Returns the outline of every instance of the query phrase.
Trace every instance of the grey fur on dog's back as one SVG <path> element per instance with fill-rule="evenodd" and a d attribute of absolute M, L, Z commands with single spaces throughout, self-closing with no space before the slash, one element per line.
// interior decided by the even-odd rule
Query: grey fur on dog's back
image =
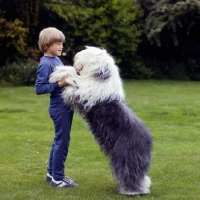
<path fill-rule="evenodd" d="M 96 140 L 99 144 L 103 152 L 110 157 L 110 162 L 112 169 L 114 175 L 120 187 L 124 187 L 129 191 L 136 191 L 140 192 L 143 186 L 139 184 L 144 177 L 147 173 L 149 168 L 151 155 L 152 141 L 152 137 L 147 127 L 133 112 L 126 104 L 127 103 L 116 100 L 111 102 L 107 101 L 103 102 L 92 107 L 90 111 L 84 115 L 85 120 L 88 122 L 90 130 L 93 133 Z"/>

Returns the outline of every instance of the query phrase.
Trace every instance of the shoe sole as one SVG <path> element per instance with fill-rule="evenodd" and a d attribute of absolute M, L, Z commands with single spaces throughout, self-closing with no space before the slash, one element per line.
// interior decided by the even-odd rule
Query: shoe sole
<path fill-rule="evenodd" d="M 49 184 L 53 187 L 64 188 L 74 188 L 79 186 L 77 185 L 68 185 L 58 184 L 60 185 L 55 184 L 52 182 Z"/>

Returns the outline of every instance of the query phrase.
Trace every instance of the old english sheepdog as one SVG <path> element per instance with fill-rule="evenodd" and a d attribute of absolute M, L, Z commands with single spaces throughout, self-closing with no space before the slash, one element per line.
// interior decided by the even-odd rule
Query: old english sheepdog
<path fill-rule="evenodd" d="M 119 74 L 119 70 L 115 63 L 114 59 L 104 49 L 93 47 L 86 47 L 86 49 L 77 53 L 74 58 L 74 67 L 58 67 L 51 75 L 49 81 L 51 83 L 57 82 L 67 75 L 66 82 L 70 84 L 63 89 L 62 97 L 63 97 L 65 103 L 73 107 L 73 109 L 83 117 L 87 123 L 89 128 L 102 151 L 109 157 L 112 173 L 118 185 L 119 193 L 121 194 L 132 195 L 145 194 L 150 193 L 150 189 L 151 182 L 149 176 L 147 176 L 151 160 L 152 138 L 151 134 L 148 128 L 136 115 L 128 105 L 126 104 L 122 81 Z"/>

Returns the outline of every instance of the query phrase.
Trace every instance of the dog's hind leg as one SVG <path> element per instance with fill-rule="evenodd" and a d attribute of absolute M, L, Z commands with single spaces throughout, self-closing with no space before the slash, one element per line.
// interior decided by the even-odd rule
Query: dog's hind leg
<path fill-rule="evenodd" d="M 151 183 L 150 179 L 147 175 L 148 170 L 150 162 L 150 148 L 151 150 L 150 138 L 142 142 L 142 138 L 148 138 L 148 136 L 144 137 L 141 135 L 139 135 L 140 141 L 137 140 L 135 136 L 131 143 L 131 138 L 120 137 L 113 150 L 109 155 L 110 159 L 110 163 L 112 170 L 112 172 L 118 184 L 119 192 L 121 194 L 131 195 L 146 194 L 151 193 L 149 188 Z"/>
<path fill-rule="evenodd" d="M 137 166 L 132 165 L 131 167 L 130 163 L 127 163 L 126 160 L 118 158 L 118 162 L 114 157 L 115 162 L 111 162 L 111 166 L 113 175 L 115 177 L 116 181 L 118 184 L 118 189 L 120 194 L 131 195 L 147 194 L 150 193 L 150 189 L 151 182 L 150 178 L 146 175 L 146 173 L 142 171 L 142 169 L 137 168 Z"/>
<path fill-rule="evenodd" d="M 147 175 L 143 177 L 145 178 L 141 181 L 141 185 L 139 190 L 134 190 L 136 191 L 132 190 L 126 189 L 122 186 L 119 186 L 119 192 L 120 194 L 131 195 L 137 195 L 146 194 L 150 193 L 150 188 L 149 190 L 151 183 L 150 177 L 148 177 Z"/>

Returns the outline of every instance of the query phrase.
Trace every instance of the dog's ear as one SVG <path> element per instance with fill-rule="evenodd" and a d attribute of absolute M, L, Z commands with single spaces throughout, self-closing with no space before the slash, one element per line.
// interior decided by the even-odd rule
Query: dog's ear
<path fill-rule="evenodd" d="M 99 80 L 104 80 L 109 79 L 111 75 L 111 71 L 109 70 L 108 66 L 107 66 L 102 69 L 104 70 L 96 70 L 94 74 L 94 77 L 98 79 Z"/>

